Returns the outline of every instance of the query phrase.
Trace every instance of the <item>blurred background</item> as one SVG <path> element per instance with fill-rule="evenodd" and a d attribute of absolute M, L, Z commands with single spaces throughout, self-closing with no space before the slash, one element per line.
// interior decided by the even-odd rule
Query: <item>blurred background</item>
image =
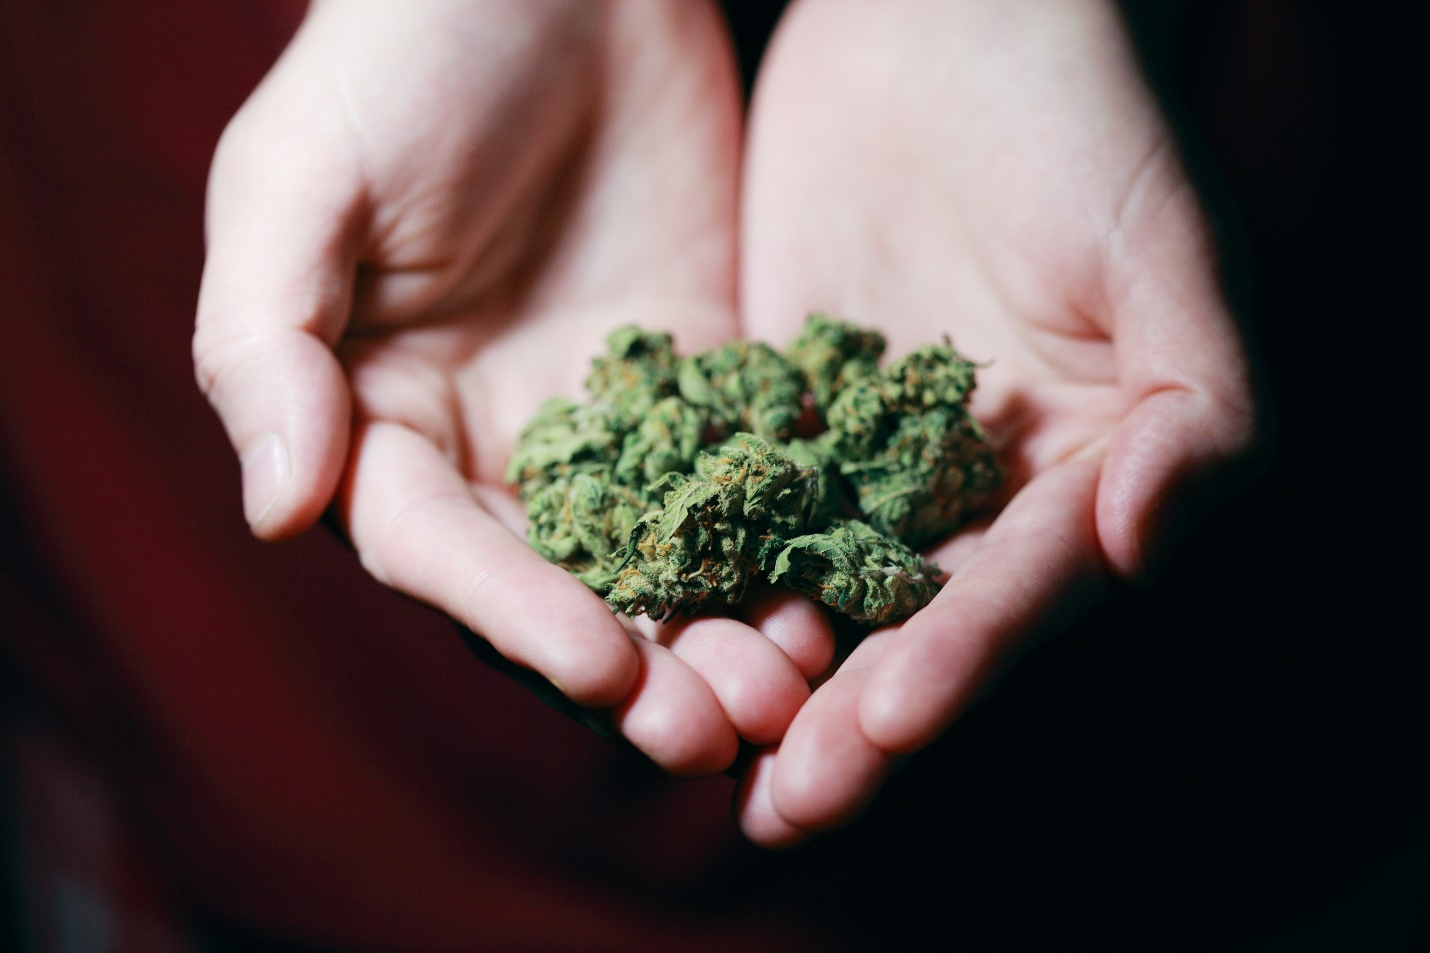
<path fill-rule="evenodd" d="M 908 763 L 858 824 L 786 855 L 729 843 L 725 779 L 679 787 L 494 680 L 482 711 L 540 724 L 529 737 L 600 766 L 605 783 L 589 810 L 619 805 L 656 821 L 664 852 L 622 867 L 611 845 L 635 820 L 599 831 L 582 812 L 554 835 L 520 814 L 512 850 L 560 860 L 572 880 L 603 880 L 640 905 L 695 922 L 734 909 L 777 949 L 810 935 L 852 948 L 1018 950 L 1071 949 L 1410 951 L 1430 949 L 1430 629 L 1420 617 L 1426 574 L 1425 222 L 1422 51 L 1430 26 L 1420 5 L 1270 0 L 1131 5 L 1150 72 L 1174 116 L 1222 233 L 1229 285 L 1263 355 L 1281 427 L 1268 473 L 1198 528 L 1154 584 L 1125 590 L 1034 651 L 938 743 Z M 249 925 L 214 901 L 223 883 L 182 874 L 226 847 L 184 839 L 203 824 L 165 813 L 161 786 L 213 794 L 193 778 L 169 776 L 164 717 L 131 698 L 155 673 L 118 663 L 92 632 L 144 617 L 205 636 L 167 663 L 207 673 L 206 691 L 222 693 L 232 640 L 269 619 L 257 611 L 215 631 L 195 592 L 209 578 L 179 556 L 194 539 L 218 539 L 232 552 L 209 570 L 241 574 L 283 607 L 284 624 L 314 634 L 305 652 L 336 657 L 361 626 L 418 611 L 367 593 L 332 542 L 313 538 L 268 551 L 246 541 L 227 445 L 187 375 L 188 335 L 202 254 L 202 173 L 222 125 L 267 67 L 301 14 L 301 3 L 279 4 L 265 21 L 218 2 L 158 13 L 99 3 L 11 3 L 0 6 L 0 486 L 0 680 L 7 739 L 0 763 L 8 872 L 2 931 L 16 950 L 321 950 Z M 37 842 L 61 857 L 138 844 L 100 878 L 135 895 L 151 934 L 134 933 L 87 887 L 54 874 L 66 861 L 36 861 Z M 782 4 L 732 1 L 726 5 L 748 78 Z M 393 679 L 476 666 L 455 638 L 437 662 L 398 661 Z M 306 596 L 356 586 L 346 617 L 318 619 Z M 378 738 L 397 691 L 362 723 Z M 390 738 L 439 758 L 441 741 Z M 480 716 L 435 709 L 426 716 L 447 723 Z M 139 313 L 159 316 L 140 329 L 122 322 Z"/>

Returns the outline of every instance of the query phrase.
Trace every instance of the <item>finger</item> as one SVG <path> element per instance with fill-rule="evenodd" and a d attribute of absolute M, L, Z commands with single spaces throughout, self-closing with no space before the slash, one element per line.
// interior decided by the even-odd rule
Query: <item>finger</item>
<path fill-rule="evenodd" d="M 786 849 L 794 847 L 809 839 L 810 833 L 786 821 L 774 807 L 771 790 L 778 749 L 772 748 L 760 752 L 752 759 L 738 785 L 733 800 L 733 814 L 742 832 L 751 842 L 768 849 Z"/>
<path fill-rule="evenodd" d="M 705 776 L 723 770 L 734 759 L 729 745 L 736 732 L 724 710 L 740 707 L 717 696 L 701 675 L 657 645 L 649 645 L 660 635 L 660 627 L 643 616 L 626 622 L 642 658 L 642 672 L 633 691 L 615 712 L 596 714 L 667 772 L 685 776 Z M 490 486 L 479 484 L 470 487 L 482 507 L 499 519 L 513 535 L 524 535 L 526 520 L 523 506 L 513 497 Z M 776 716 L 781 733 L 794 711 Z M 768 701 L 757 694 L 753 702 L 768 706 Z M 809 692 L 800 684 L 801 701 Z"/>
<path fill-rule="evenodd" d="M 512 494 L 492 485 L 481 483 L 468 483 L 468 487 L 477 503 L 495 518 L 514 535 L 525 539 L 528 525 L 525 506 Z"/>
<path fill-rule="evenodd" d="M 835 649 L 834 633 L 826 613 L 810 599 L 786 590 L 765 588 L 752 595 L 743 608 L 743 618 L 768 640 L 781 649 L 807 681 L 813 681 L 827 669 L 833 660 Z"/>
<path fill-rule="evenodd" d="M 684 777 L 708 776 L 721 772 L 733 762 L 738 752 L 739 740 L 709 685 L 694 671 L 666 648 L 636 637 L 632 641 L 640 656 L 640 674 L 628 698 L 612 712 L 612 720 L 621 734 L 667 772 Z"/>
<path fill-rule="evenodd" d="M 256 534 L 269 539 L 290 535 L 312 524 L 331 500 L 346 455 L 350 399 L 344 375 L 330 348 L 348 319 L 353 270 L 352 238 L 360 199 L 355 177 L 327 157 L 328 150 L 305 129 L 295 134 L 258 97 L 228 128 L 216 154 L 209 183 L 206 225 L 208 243 L 192 350 L 199 384 L 219 415 L 242 462 L 245 515 Z"/>
<path fill-rule="evenodd" d="M 376 422 L 359 426 L 340 506 L 351 538 L 365 566 L 378 580 L 448 613 L 488 640 L 503 656 L 543 674 L 575 702 L 592 707 L 607 707 L 626 699 L 641 669 L 634 645 L 605 603 L 567 572 L 547 562 L 478 504 L 449 460 L 425 438 L 399 424 Z"/>
<path fill-rule="evenodd" d="M 660 640 L 707 684 L 739 736 L 755 744 L 771 744 L 779 740 L 810 693 L 805 678 L 781 649 L 754 629 L 732 618 L 708 617 L 667 625 Z"/>
<path fill-rule="evenodd" d="M 1012 644 L 1062 608 L 1094 591 L 1103 571 L 1092 518 L 1098 468 L 1097 460 L 1072 460 L 1053 467 L 1027 484 L 990 526 L 977 553 L 966 561 L 933 601 L 893 635 L 860 700 L 858 722 L 864 736 L 887 752 L 908 752 L 928 744 L 944 730 L 989 675 Z"/>
<path fill-rule="evenodd" d="M 891 633 L 870 635 L 813 695 L 795 718 L 781 743 L 769 783 L 769 799 L 779 817 L 790 825 L 807 832 L 825 831 L 842 825 L 858 815 L 876 795 L 893 763 L 893 756 L 872 743 L 860 730 L 859 703 L 865 684 Z M 761 830 L 778 828 L 766 817 Z"/>
<path fill-rule="evenodd" d="M 1120 424 L 1106 452 L 1097 504 L 1097 528 L 1109 565 L 1124 577 L 1141 574 L 1168 545 L 1185 512 L 1208 506 L 1252 471 L 1232 464 L 1254 462 L 1261 429 L 1253 370 L 1240 332 L 1220 290 L 1212 241 L 1189 183 L 1170 157 L 1151 163 L 1128 199 L 1108 254 L 1107 294 L 1120 374 L 1136 403 Z M 1209 480 L 1220 473 L 1225 481 Z"/>
<path fill-rule="evenodd" d="M 961 567 L 976 554 L 991 522 L 991 518 L 982 518 L 959 529 L 955 535 L 949 538 L 928 554 L 928 560 L 939 568 L 942 578 L 948 578 L 957 573 Z"/>

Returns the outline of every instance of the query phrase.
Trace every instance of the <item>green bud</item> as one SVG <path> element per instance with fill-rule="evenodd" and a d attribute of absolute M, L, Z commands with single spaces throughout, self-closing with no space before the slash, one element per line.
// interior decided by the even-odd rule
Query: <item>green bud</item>
<path fill-rule="evenodd" d="M 893 431 L 881 447 L 866 459 L 843 461 L 840 471 L 855 489 L 858 509 L 874 527 L 919 548 L 947 535 L 961 524 L 968 512 L 983 503 L 1001 480 L 1001 472 L 982 428 L 960 407 L 945 407 L 897 418 Z"/>
<path fill-rule="evenodd" d="M 841 478 L 837 436 L 829 430 L 811 439 L 794 438 L 783 444 L 782 449 L 799 465 L 813 470 L 815 474 L 816 500 L 811 524 L 819 527 L 856 513 L 850 493 L 846 491 L 846 481 Z"/>
<path fill-rule="evenodd" d="M 581 470 L 608 469 L 616 460 L 621 444 L 621 435 L 608 414 L 595 406 L 578 404 L 564 398 L 552 398 L 544 403 L 523 430 L 505 472 L 506 481 L 517 486 L 519 495 L 526 499 L 542 486 L 555 479 Z"/>
<path fill-rule="evenodd" d="M 626 484 L 649 484 L 670 472 L 685 473 L 691 470 L 701 445 L 701 438 L 708 424 L 708 414 L 673 396 L 662 399 L 653 405 L 633 431 L 627 434 L 614 470 L 615 479 Z"/>
<path fill-rule="evenodd" d="M 725 344 L 708 352 L 681 360 L 678 375 L 678 386 L 681 397 L 692 405 L 708 411 L 711 425 L 721 433 L 750 432 L 766 439 L 778 440 L 787 437 L 802 412 L 803 381 L 797 371 L 768 345 L 737 340 Z"/>
<path fill-rule="evenodd" d="M 821 413 L 825 412 L 837 394 L 847 385 L 876 373 L 887 343 L 882 334 L 833 319 L 815 312 L 809 316 L 801 332 L 786 350 L 785 357 L 802 373 L 816 409 Z"/>
<path fill-rule="evenodd" d="M 621 431 L 636 427 L 658 401 L 675 393 L 678 359 L 673 349 L 671 335 L 659 332 L 646 332 L 634 326 L 624 326 L 607 337 L 608 353 L 593 360 L 593 369 L 586 382 L 586 387 L 597 405 L 604 407 Z"/>
<path fill-rule="evenodd" d="M 976 365 L 945 345 L 925 345 L 888 367 L 841 390 L 827 414 L 840 472 L 855 490 L 858 509 L 873 527 L 916 547 L 927 545 L 957 529 L 968 513 L 986 501 L 1003 477 L 987 436 L 965 407 L 974 386 Z"/>
<path fill-rule="evenodd" d="M 763 571 L 785 540 L 805 531 L 815 503 L 815 474 L 756 436 L 741 433 L 716 451 L 699 454 L 693 475 L 670 474 L 662 481 L 669 485 L 660 510 L 646 514 L 634 528 L 625 553 L 625 562 L 606 599 L 627 614 L 644 612 L 662 620 L 676 612 L 695 612 L 711 600 L 733 605 L 741 600 L 750 581 Z"/>
<path fill-rule="evenodd" d="M 880 625 L 903 619 L 927 604 L 939 590 L 937 566 L 925 563 L 918 553 L 861 522 L 852 519 L 835 524 L 824 532 L 794 538 L 779 552 L 769 581 L 782 582 L 861 622 Z"/>
<path fill-rule="evenodd" d="M 529 524 L 528 540 L 534 549 L 546 559 L 566 569 L 595 591 L 604 594 L 615 579 L 622 560 L 618 555 L 629 539 L 636 524 L 653 504 L 648 494 L 610 482 L 608 471 L 578 473 L 569 477 L 559 477 L 537 490 L 528 501 Z"/>

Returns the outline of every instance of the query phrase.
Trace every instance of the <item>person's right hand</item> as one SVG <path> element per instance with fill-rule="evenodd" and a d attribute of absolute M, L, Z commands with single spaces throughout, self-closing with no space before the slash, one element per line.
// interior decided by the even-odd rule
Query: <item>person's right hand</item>
<path fill-rule="evenodd" d="M 525 545 L 521 507 L 500 483 L 505 463 L 524 420 L 550 395 L 575 395 L 604 334 L 626 322 L 671 330 L 681 350 L 705 348 L 735 334 L 735 199 L 740 131 L 739 96 L 728 39 L 715 8 L 688 0 L 654 3 L 333 0 L 315 3 L 293 44 L 226 130 L 210 174 L 208 248 L 194 347 L 198 377 L 242 460 L 245 513 L 256 535 L 275 540 L 305 529 L 332 505 L 367 569 L 379 580 L 449 613 L 491 642 L 505 656 L 542 674 L 580 705 L 611 708 L 614 726 L 667 770 L 688 775 L 720 771 L 735 757 L 738 735 L 759 743 L 776 742 L 809 691 L 797 662 L 754 629 L 732 619 L 703 619 L 633 637 L 597 596 Z"/>
<path fill-rule="evenodd" d="M 1037 632 L 1046 632 L 1112 580 L 1141 579 L 1171 547 L 1177 529 L 1253 472 L 1263 425 L 1254 369 L 1238 325 L 1222 296 L 1212 235 L 1165 119 L 1139 71 L 1135 51 L 1112 0 L 898 0 L 805 0 L 791 5 L 763 63 L 750 120 L 744 191 L 742 313 L 747 334 L 779 343 L 793 336 L 802 313 L 816 308 L 876 326 L 889 337 L 891 357 L 946 335 L 967 355 L 985 363 L 969 409 L 986 424 L 1009 474 L 1007 503 L 992 520 L 963 527 L 928 553 L 950 575 L 938 597 L 908 620 L 870 634 L 819 686 L 780 744 L 754 759 L 737 809 L 747 835 L 760 843 L 782 847 L 848 822 L 870 803 L 897 760 L 938 738 Z"/>

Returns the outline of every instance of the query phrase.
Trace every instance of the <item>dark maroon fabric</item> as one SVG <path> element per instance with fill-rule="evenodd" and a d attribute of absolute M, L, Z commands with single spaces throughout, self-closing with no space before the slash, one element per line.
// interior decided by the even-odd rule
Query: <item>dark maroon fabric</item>
<path fill-rule="evenodd" d="M 728 819 L 728 780 L 678 785 L 549 710 L 472 658 L 449 621 L 381 589 L 322 531 L 276 547 L 251 541 L 241 516 L 237 466 L 216 419 L 195 389 L 188 348 L 202 258 L 202 198 L 208 162 L 220 131 L 296 28 L 302 4 L 220 0 L 127 3 L 20 0 L 0 6 L 0 437 L 8 511 L 3 587 L 4 649 L 31 688 L 108 770 L 159 861 L 163 878 L 189 908 L 268 932 L 401 949 L 669 949 L 788 948 L 786 930 L 738 911 L 684 916 L 680 892 L 725 870 L 745 849 Z"/>

